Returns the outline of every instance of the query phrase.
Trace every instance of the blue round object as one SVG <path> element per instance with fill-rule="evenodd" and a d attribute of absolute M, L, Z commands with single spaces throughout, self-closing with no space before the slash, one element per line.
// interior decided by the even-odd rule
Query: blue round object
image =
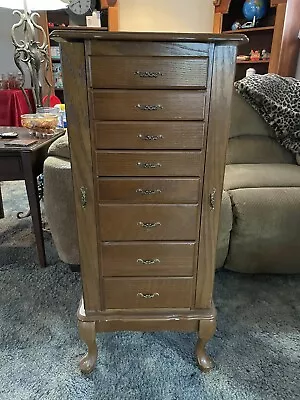
<path fill-rule="evenodd" d="M 266 0 L 245 0 L 245 2 L 243 6 L 243 13 L 245 17 L 248 21 L 252 21 L 255 16 L 257 18 L 255 19 L 260 19 L 264 17 L 266 15 L 267 9 L 267 5 Z"/>

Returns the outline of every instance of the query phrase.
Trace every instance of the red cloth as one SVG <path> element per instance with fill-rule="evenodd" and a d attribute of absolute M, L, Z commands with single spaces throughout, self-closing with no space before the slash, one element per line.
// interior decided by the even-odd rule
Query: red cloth
<path fill-rule="evenodd" d="M 23 93 L 20 89 L 10 89 L 8 90 L 0 90 L 0 126 L 21 126 L 21 118 L 20 118 L 22 114 L 30 113 L 26 100 Z M 35 112 L 35 108 L 33 96 L 31 89 L 25 89 L 30 101 L 32 106 L 33 112 Z"/>

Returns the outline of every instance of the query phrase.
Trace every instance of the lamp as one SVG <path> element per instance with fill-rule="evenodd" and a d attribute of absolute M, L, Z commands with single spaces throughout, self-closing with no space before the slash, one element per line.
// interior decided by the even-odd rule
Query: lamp
<path fill-rule="evenodd" d="M 53 10 L 66 8 L 69 2 L 68 0 L 0 0 L 0 7 L 14 9 L 13 14 L 19 15 L 20 20 L 12 26 L 11 36 L 14 47 L 14 60 L 16 65 L 22 76 L 20 87 L 26 99 L 29 109 L 31 109 L 31 105 L 28 96 L 24 89 L 25 79 L 25 74 L 23 64 L 27 66 L 30 76 L 31 87 L 33 92 L 34 101 L 37 108 L 42 106 L 40 83 L 40 73 L 41 67 L 44 63 L 44 78 L 49 88 L 49 94 L 52 87 L 46 76 L 46 72 L 48 71 L 50 62 L 48 52 L 47 36 L 42 26 L 38 25 L 36 18 L 41 16 L 36 12 L 32 12 L 32 10 Z M 22 30 L 24 35 L 23 39 L 17 41 L 16 34 L 17 30 Z M 37 35 L 40 31 L 41 42 L 37 40 Z"/>

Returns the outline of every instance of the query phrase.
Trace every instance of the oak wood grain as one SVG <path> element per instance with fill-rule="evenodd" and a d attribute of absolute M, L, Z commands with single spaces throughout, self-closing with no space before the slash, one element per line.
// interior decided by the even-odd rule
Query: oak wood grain
<path fill-rule="evenodd" d="M 164 57 L 189 57 L 193 56 L 204 57 L 208 55 L 209 44 L 203 43 L 185 43 L 163 42 L 148 42 L 146 43 L 138 41 L 127 42 L 115 40 L 117 41 L 103 41 L 99 42 L 95 41 L 86 42 L 86 54 L 94 56 L 121 56 Z"/>
<path fill-rule="evenodd" d="M 215 265 L 220 208 L 223 185 L 225 162 L 225 158 L 227 146 L 230 121 L 230 111 L 235 69 L 236 46 L 216 46 L 215 51 L 211 91 L 210 106 L 210 112 L 206 153 L 205 174 L 203 186 L 202 211 L 201 222 L 198 267 L 195 308 L 208 308 L 212 306 L 212 297 L 215 269 Z M 212 203 L 212 195 L 214 198 Z"/>
<path fill-rule="evenodd" d="M 122 309 L 130 308 L 134 309 L 149 308 L 190 308 L 192 299 L 192 283 L 193 279 L 189 277 L 181 277 L 179 278 L 170 277 L 166 278 L 104 278 L 104 285 L 105 304 L 107 309 Z"/>
<path fill-rule="evenodd" d="M 206 95 L 205 92 L 198 90 L 182 90 L 179 92 L 172 90 L 115 90 L 95 89 L 92 91 L 93 113 L 93 119 L 105 121 L 152 120 L 204 120 L 204 115 Z"/>
<path fill-rule="evenodd" d="M 94 188 L 92 166 L 91 137 L 89 127 L 89 117 L 87 95 L 87 89 L 84 52 L 84 45 L 81 43 L 67 43 L 62 45 L 62 62 L 64 74 L 64 82 L 66 101 L 66 108 L 68 116 L 68 128 L 72 165 L 72 171 L 79 242 L 81 270 L 83 285 L 83 290 L 85 306 L 87 314 L 100 310 L 99 264 L 97 244 L 97 234 L 95 222 L 95 203 Z M 81 187 L 86 191 L 87 201 L 86 207 L 82 209 L 81 196 Z"/>
<path fill-rule="evenodd" d="M 102 178 L 98 180 L 98 201 L 102 203 L 182 203 L 186 204 L 193 203 L 198 203 L 199 198 L 201 179 L 183 178 L 174 178 L 170 179 L 160 178 L 145 178 L 141 179 L 135 178 L 120 179 L 116 178 Z"/>
<path fill-rule="evenodd" d="M 188 88 L 205 89 L 207 84 L 208 66 L 208 58 L 174 57 L 130 57 L 122 56 L 122 68 L 120 68 L 120 56 L 89 57 L 90 73 L 90 86 L 94 88 L 110 88 L 153 89 Z"/>
<path fill-rule="evenodd" d="M 195 252 L 197 249 L 197 244 L 193 242 L 188 242 L 184 243 L 180 242 L 128 242 L 124 243 L 102 242 L 103 276 L 142 276 L 192 276 L 194 271 L 194 266 Z"/>
<path fill-rule="evenodd" d="M 161 176 L 202 176 L 203 172 L 204 154 L 199 151 L 174 152 L 162 151 L 138 151 L 134 152 L 126 151 L 107 152 L 101 151 L 97 151 L 97 175 L 100 176 Z"/>
<path fill-rule="evenodd" d="M 124 320 L 120 321 L 102 321 L 96 323 L 96 330 L 99 332 L 129 331 L 145 331 L 143 332 L 151 331 L 149 332 L 158 331 L 176 331 L 191 332 L 198 331 L 199 321 L 197 320 L 177 320 L 169 319 L 158 321 L 142 321 L 137 319 L 137 320 L 128 322 Z"/>
<path fill-rule="evenodd" d="M 105 122 L 95 122 L 95 143 L 97 149 L 137 149 L 141 150 L 164 149 L 178 149 L 182 150 L 187 149 L 202 149 L 204 141 L 206 124 L 204 122 L 184 121 L 164 121 L 154 122 L 144 121 L 140 122 L 132 121 L 105 121 Z"/>
<path fill-rule="evenodd" d="M 100 225 L 101 234 L 101 240 L 105 241 L 157 240 L 155 241 L 166 240 L 193 241 L 197 238 L 197 205 L 137 205 L 99 205 L 101 226 Z M 155 226 L 148 228 L 142 224 L 155 224 Z"/>

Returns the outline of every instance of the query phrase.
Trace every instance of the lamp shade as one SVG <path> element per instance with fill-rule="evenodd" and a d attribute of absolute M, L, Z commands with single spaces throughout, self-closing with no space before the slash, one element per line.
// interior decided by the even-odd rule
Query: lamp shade
<path fill-rule="evenodd" d="M 26 0 L 27 8 L 31 10 L 53 10 L 66 8 L 69 2 L 68 0 Z M 25 9 L 25 4 L 24 0 L 0 0 L 0 7 L 5 8 L 21 10 Z"/>

